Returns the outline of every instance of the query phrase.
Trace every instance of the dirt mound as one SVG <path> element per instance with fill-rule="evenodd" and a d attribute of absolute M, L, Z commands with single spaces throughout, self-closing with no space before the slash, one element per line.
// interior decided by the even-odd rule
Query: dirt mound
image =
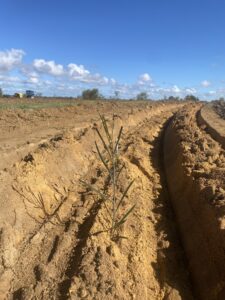
<path fill-rule="evenodd" d="M 63 108 L 51 111 L 44 111 L 43 123 L 38 121 L 41 112 L 4 112 L 1 117 L 1 122 L 6 125 L 6 120 L 11 120 L 7 133 L 2 133 L 4 142 L 0 150 L 5 159 L 1 166 L 0 180 L 1 208 L 1 239 L 0 258 L 2 262 L 0 273 L 0 292 L 2 299 L 150 299 L 193 299 L 184 257 L 177 233 L 173 213 L 170 207 L 162 158 L 162 135 L 165 124 L 181 104 L 132 104 L 120 103 L 99 103 L 94 111 L 90 106 Z M 107 226 L 105 207 L 92 192 L 79 183 L 80 178 L 98 187 L 108 187 L 108 182 L 94 148 L 95 135 L 93 129 L 93 123 L 99 124 L 98 110 L 106 115 L 117 114 L 118 125 L 124 125 L 125 129 L 122 139 L 121 150 L 122 159 L 125 164 L 125 169 L 118 184 L 121 194 L 130 179 L 136 179 L 128 198 L 122 207 L 122 212 L 135 203 L 136 209 L 121 230 L 121 235 L 129 237 L 113 243 L 106 233 L 97 233 Z M 21 123 L 12 130 L 11 124 L 15 124 L 19 113 L 22 117 Z M 32 141 L 32 148 L 27 141 Z M 45 128 L 48 121 L 49 127 Z M 16 148 L 17 154 L 13 154 Z"/>
<path fill-rule="evenodd" d="M 215 111 L 221 118 L 225 120 L 225 101 L 223 100 L 219 100 L 217 101 L 213 101 L 212 103 L 212 107 Z"/>
<path fill-rule="evenodd" d="M 189 105 L 176 114 L 166 130 L 165 143 L 164 147 L 166 171 L 171 197 L 186 254 L 196 293 L 200 299 L 207 299 L 211 300 L 220 299 L 225 299 L 225 257 L 224 248 L 225 244 L 224 235 L 224 223 L 225 217 L 224 213 L 225 195 L 225 153 L 221 146 L 207 134 L 203 128 L 199 128 L 197 124 L 197 115 L 201 107 L 198 105 Z"/>
<path fill-rule="evenodd" d="M 218 142 L 221 144 L 224 149 L 225 149 L 225 119 L 222 119 L 215 111 L 212 106 L 213 105 L 204 105 L 200 110 L 198 114 L 198 121 L 200 125 L 201 126 Z"/>

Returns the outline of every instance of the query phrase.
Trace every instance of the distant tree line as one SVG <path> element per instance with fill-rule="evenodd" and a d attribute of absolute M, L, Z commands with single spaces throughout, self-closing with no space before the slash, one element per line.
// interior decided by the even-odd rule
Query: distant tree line
<path fill-rule="evenodd" d="M 77 97 L 77 99 L 90 100 L 101 100 L 106 99 L 100 92 L 97 88 L 92 88 L 94 89 L 86 89 L 82 91 L 81 95 Z M 166 95 L 163 99 L 159 99 L 157 100 L 172 101 L 187 101 L 196 102 L 201 100 L 197 97 L 191 94 L 188 95 L 187 95 L 183 98 L 176 96 L 172 96 L 166 97 Z M 129 99 L 125 99 L 128 100 L 137 100 L 142 101 L 153 100 L 155 99 L 150 99 L 148 93 L 143 91 L 143 92 L 138 93 L 136 97 Z M 42 97 L 42 93 L 35 93 L 32 91 L 26 91 L 26 94 L 23 95 L 27 97 L 31 97 L 35 96 L 38 97 Z M 107 99 L 117 100 L 123 100 L 123 98 L 119 95 L 119 91 L 115 91 L 113 96 L 112 96 Z M 4 94 L 2 88 L 0 88 L 0 97 L 12 97 L 14 96 Z M 221 97 L 219 100 L 224 101 L 224 98 Z M 66 98 L 64 97 L 58 97 L 61 98 Z M 52 97 L 48 97 L 46 98 L 50 98 Z M 69 97 L 72 98 L 74 97 Z"/>
<path fill-rule="evenodd" d="M 195 102 L 200 101 L 198 97 L 195 96 L 190 94 L 191 95 L 188 95 L 183 98 L 173 96 L 165 97 L 164 100 L 175 101 L 190 101 Z"/>

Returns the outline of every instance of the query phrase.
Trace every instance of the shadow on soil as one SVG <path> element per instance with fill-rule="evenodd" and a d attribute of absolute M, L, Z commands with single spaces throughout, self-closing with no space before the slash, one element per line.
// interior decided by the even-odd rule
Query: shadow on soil
<path fill-rule="evenodd" d="M 73 276 L 77 275 L 78 274 L 80 265 L 82 261 L 82 251 L 85 246 L 86 246 L 87 240 L 89 236 L 90 231 L 94 223 L 97 213 L 101 206 L 101 202 L 99 201 L 100 202 L 95 202 L 90 210 L 89 215 L 79 227 L 78 233 L 77 236 L 78 241 L 79 241 L 72 252 L 73 253 L 69 261 L 68 266 L 65 272 L 67 279 L 64 280 L 59 286 L 59 300 L 64 300 L 68 298 L 68 294 L 71 283 Z"/>
<path fill-rule="evenodd" d="M 152 151 L 149 154 L 154 168 L 160 176 L 160 182 L 161 190 L 156 189 L 159 193 L 159 196 L 155 200 L 156 207 L 153 211 L 156 216 L 157 222 L 155 225 L 155 229 L 159 236 L 158 244 L 157 263 L 153 263 L 152 265 L 156 273 L 157 278 L 162 285 L 166 283 L 171 287 L 179 291 L 181 298 L 185 300 L 191 300 L 196 299 L 193 295 L 193 290 L 188 270 L 188 266 L 180 239 L 175 217 L 170 199 L 164 165 L 164 135 L 167 127 L 171 120 L 170 118 L 164 125 L 158 136 L 155 138 Z"/>

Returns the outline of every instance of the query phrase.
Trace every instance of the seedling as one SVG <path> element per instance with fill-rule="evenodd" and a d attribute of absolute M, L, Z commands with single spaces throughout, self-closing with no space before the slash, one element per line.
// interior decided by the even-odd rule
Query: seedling
<path fill-rule="evenodd" d="M 108 174 L 110 179 L 109 184 L 111 187 L 112 192 L 110 196 L 96 188 L 92 185 L 82 181 L 81 182 L 98 195 L 102 200 L 106 209 L 110 225 L 107 231 L 110 233 L 111 239 L 116 240 L 119 236 L 118 231 L 121 226 L 126 222 L 128 217 L 134 209 L 135 205 L 132 206 L 121 216 L 120 210 L 121 206 L 127 195 L 129 190 L 133 184 L 134 180 L 129 183 L 125 189 L 122 195 L 118 196 L 118 181 L 121 174 L 125 166 L 121 161 L 119 155 L 119 145 L 123 130 L 123 127 L 121 127 L 117 136 L 115 138 L 115 117 L 114 115 L 111 126 L 108 126 L 108 123 L 106 119 L 103 115 L 100 115 L 101 123 L 102 123 L 104 136 L 97 127 L 95 129 L 100 142 L 102 144 L 103 150 L 100 150 L 99 144 L 95 141 L 95 146 L 100 160 L 102 163 Z"/>

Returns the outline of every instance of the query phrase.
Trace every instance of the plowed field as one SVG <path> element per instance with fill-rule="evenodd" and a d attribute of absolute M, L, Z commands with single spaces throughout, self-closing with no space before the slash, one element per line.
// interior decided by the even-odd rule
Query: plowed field
<path fill-rule="evenodd" d="M 225 299 L 225 240 L 224 234 L 225 222 L 225 175 L 224 136 L 225 122 L 217 111 L 210 106 L 199 103 L 121 102 L 93 102 L 78 103 L 64 107 L 0 109 L 0 208 L 0 299 L 101 299 L 173 300 L 186 299 L 221 300 Z M 112 241 L 108 233 L 103 230 L 108 224 L 106 207 L 94 192 L 83 185 L 81 179 L 98 189 L 110 190 L 108 177 L 96 151 L 95 142 L 98 138 L 95 130 L 96 126 L 102 131 L 99 113 L 104 114 L 109 121 L 114 113 L 117 129 L 122 125 L 124 129 L 120 145 L 120 155 L 125 167 L 118 182 L 118 188 L 122 194 L 129 181 L 135 180 L 121 208 L 121 214 L 135 203 L 135 209 L 120 229 L 120 235 L 128 238 Z"/>

